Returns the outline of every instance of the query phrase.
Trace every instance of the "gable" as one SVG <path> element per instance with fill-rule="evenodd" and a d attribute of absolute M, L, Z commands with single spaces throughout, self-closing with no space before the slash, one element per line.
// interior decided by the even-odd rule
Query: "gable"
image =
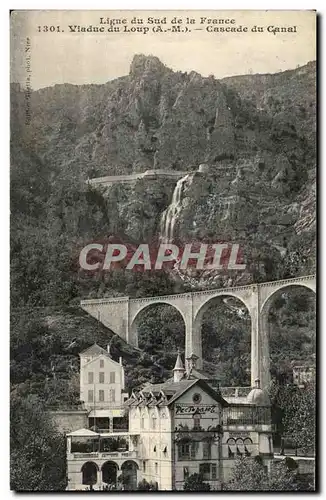
<path fill-rule="evenodd" d="M 197 404 L 193 399 L 195 394 L 199 394 L 199 398 L 195 398 L 201 401 L 199 403 L 208 404 L 220 405 L 221 407 L 229 405 L 227 401 L 223 398 L 221 394 L 217 392 L 204 380 L 200 379 L 201 380 L 196 380 L 194 384 L 187 388 L 179 394 L 177 394 L 173 397 L 169 403 L 187 404 L 190 405 Z"/>
<path fill-rule="evenodd" d="M 173 401 L 173 427 L 177 435 L 177 440 L 182 439 L 194 439 L 199 442 L 203 437 L 201 433 L 210 431 L 214 432 L 219 429 L 222 422 L 223 412 L 223 406 L 228 406 L 228 404 L 219 393 L 215 391 L 203 380 L 196 380 L 196 383 L 188 388 Z M 205 434 L 205 438 L 208 436 Z"/>
<path fill-rule="evenodd" d="M 174 401 L 175 408 L 177 405 L 198 406 L 206 406 L 217 405 L 221 406 L 222 404 L 205 391 L 197 383 L 191 387 L 179 397 Z"/>
<path fill-rule="evenodd" d="M 79 356 L 82 357 L 86 358 L 89 357 L 94 357 L 102 354 L 108 357 L 110 357 L 109 353 L 104 349 L 95 343 L 96 344 L 94 344 L 85 350 L 80 353 Z"/>
<path fill-rule="evenodd" d="M 121 370 L 123 368 L 120 364 L 104 354 L 102 354 L 98 356 L 93 358 L 89 361 L 84 364 L 82 369 L 86 369 L 85 368 L 89 369 L 94 365 L 99 368 L 99 362 L 100 360 L 104 360 L 104 367 L 100 369 L 106 370 L 110 369 L 113 371 Z"/>

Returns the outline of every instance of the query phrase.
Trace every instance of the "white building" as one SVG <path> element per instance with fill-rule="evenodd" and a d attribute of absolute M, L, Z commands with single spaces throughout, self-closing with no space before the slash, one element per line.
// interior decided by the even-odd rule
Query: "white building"
<path fill-rule="evenodd" d="M 303 387 L 308 383 L 315 381 L 316 373 L 315 366 L 311 364 L 305 363 L 307 364 L 294 364 L 293 369 L 293 383 L 299 386 L 299 387 Z"/>
<path fill-rule="evenodd" d="M 83 403 L 83 405 L 88 411 L 89 427 L 95 427 L 99 430 L 113 431 L 113 429 L 120 430 L 127 430 L 127 421 L 123 419 L 125 412 L 123 405 L 128 398 L 128 394 L 124 392 L 124 369 L 122 365 L 122 360 L 118 363 L 111 358 L 109 351 L 102 348 L 96 344 L 94 344 L 80 354 L 80 399 Z"/>

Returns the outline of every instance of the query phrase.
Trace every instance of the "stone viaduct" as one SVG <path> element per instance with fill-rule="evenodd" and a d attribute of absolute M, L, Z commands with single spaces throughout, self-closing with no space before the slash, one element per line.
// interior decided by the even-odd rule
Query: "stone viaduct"
<path fill-rule="evenodd" d="M 253 387 L 255 379 L 260 378 L 262 388 L 268 386 L 270 379 L 270 367 L 268 321 L 268 312 L 277 292 L 291 286 L 302 286 L 316 293 L 316 275 L 310 275 L 283 280 L 228 288 L 171 295 L 132 299 L 125 297 L 84 300 L 80 303 L 82 308 L 132 345 L 137 346 L 138 342 L 137 327 L 141 311 L 154 304 L 169 304 L 178 310 L 185 322 L 185 353 L 187 358 L 193 353 L 199 357 L 197 367 L 202 368 L 202 351 L 201 328 L 203 315 L 215 297 L 234 297 L 240 300 L 248 310 L 251 318 L 251 382 Z"/>

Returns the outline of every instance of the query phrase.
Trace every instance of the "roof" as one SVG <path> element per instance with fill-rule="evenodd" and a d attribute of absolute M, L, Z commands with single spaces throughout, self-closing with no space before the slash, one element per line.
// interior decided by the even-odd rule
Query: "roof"
<path fill-rule="evenodd" d="M 259 388 L 253 388 L 248 395 L 247 398 L 248 403 L 263 406 L 269 406 L 270 404 L 270 400 L 268 394 L 263 390 Z"/>
<path fill-rule="evenodd" d="M 134 394 L 125 404 L 129 406 L 169 406 L 190 388 L 196 385 L 200 387 L 216 401 L 223 406 L 229 406 L 228 402 L 203 379 L 183 379 L 175 383 L 172 377 L 165 382 L 161 384 L 149 384 L 142 389 L 138 394 Z M 160 393 L 161 396 L 153 398 L 154 393 Z"/>
<path fill-rule="evenodd" d="M 178 382 L 174 382 L 173 379 L 168 379 L 165 383 L 161 384 L 150 385 L 145 387 L 142 392 L 153 392 L 159 390 L 164 392 L 164 394 L 166 389 L 169 396 L 173 396 L 168 400 L 168 405 L 177 399 L 184 393 L 192 386 L 198 381 L 196 380 L 191 380 L 183 379 Z"/>
<path fill-rule="evenodd" d="M 111 357 L 107 350 L 104 349 L 97 344 L 95 342 L 94 344 L 79 354 L 81 356 L 89 356 L 106 355 L 106 356 L 111 358 Z"/>
<path fill-rule="evenodd" d="M 83 428 L 78 430 L 76 430 L 66 435 L 68 436 L 75 437 L 79 436 L 80 437 L 91 437 L 95 438 L 99 436 L 99 434 L 88 429 Z"/>

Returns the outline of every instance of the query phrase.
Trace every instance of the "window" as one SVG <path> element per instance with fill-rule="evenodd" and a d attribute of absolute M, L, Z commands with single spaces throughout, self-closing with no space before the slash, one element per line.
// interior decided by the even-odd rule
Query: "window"
<path fill-rule="evenodd" d="M 109 402 L 114 403 L 115 401 L 115 389 L 110 389 L 109 392 Z"/>
<path fill-rule="evenodd" d="M 110 372 L 110 384 L 114 384 L 115 382 L 115 372 Z"/>
<path fill-rule="evenodd" d="M 185 481 L 188 477 L 189 475 L 189 469 L 188 467 L 184 467 L 183 470 L 183 477 Z"/>
<path fill-rule="evenodd" d="M 94 382 L 94 373 L 92 372 L 88 372 L 88 384 L 93 384 Z"/>
<path fill-rule="evenodd" d="M 190 459 L 190 443 L 180 443 L 178 449 L 178 454 L 179 460 L 186 459 Z"/>
<path fill-rule="evenodd" d="M 211 464 L 211 470 L 212 476 L 211 474 L 212 480 L 216 480 L 217 478 L 217 468 L 216 464 Z"/>
<path fill-rule="evenodd" d="M 203 445 L 203 459 L 211 459 L 211 443 L 209 442 L 205 442 L 204 440 Z"/>
<path fill-rule="evenodd" d="M 143 471 L 145 474 L 146 470 L 146 463 L 147 462 L 143 461 Z"/>
<path fill-rule="evenodd" d="M 102 358 L 100 361 L 100 368 L 104 368 L 104 361 Z"/>
<path fill-rule="evenodd" d="M 99 401 L 102 402 L 104 401 L 104 390 L 99 390 Z"/>
<path fill-rule="evenodd" d="M 212 480 L 216 480 L 217 478 L 217 468 L 216 464 L 206 463 L 199 465 L 199 472 L 203 477 L 203 479 L 207 481 Z"/>
<path fill-rule="evenodd" d="M 209 464 L 200 464 L 199 467 L 199 472 L 202 476 L 204 480 L 210 480 L 211 474 L 211 469 L 210 465 L 212 464 L 207 463 Z"/>
<path fill-rule="evenodd" d="M 196 404 L 200 403 L 202 398 L 201 394 L 197 393 L 196 392 L 193 396 L 193 402 Z"/>
<path fill-rule="evenodd" d="M 93 402 L 94 396 L 93 390 L 88 390 L 88 402 Z"/>
<path fill-rule="evenodd" d="M 158 464 L 156 461 L 155 466 L 155 474 L 158 474 Z"/>
<path fill-rule="evenodd" d="M 195 413 L 193 416 L 193 429 L 200 429 L 201 426 L 200 421 L 200 415 L 199 413 Z"/>
<path fill-rule="evenodd" d="M 228 446 L 228 457 L 231 458 L 235 457 L 235 455 L 239 457 L 246 456 L 251 456 L 252 450 L 252 440 L 249 438 L 241 439 L 243 438 L 238 438 L 235 440 L 234 438 L 230 438 L 227 442 Z"/>
<path fill-rule="evenodd" d="M 229 438 L 227 442 L 228 448 L 228 456 L 229 458 L 233 458 L 235 456 L 236 450 L 235 440 L 233 438 Z"/>
<path fill-rule="evenodd" d="M 244 441 L 244 446 L 245 454 L 246 456 L 250 456 L 252 452 L 252 444 L 253 444 L 251 439 L 249 438 L 245 438 Z M 272 452 L 272 449 L 271 450 Z"/>
<path fill-rule="evenodd" d="M 141 429 L 144 429 L 144 417 L 142 417 L 141 420 Z"/>
<path fill-rule="evenodd" d="M 100 384 L 104 384 L 104 372 L 99 372 L 99 382 Z"/>
<path fill-rule="evenodd" d="M 152 429 L 155 430 L 156 428 L 156 416 L 153 416 L 152 419 Z"/>

